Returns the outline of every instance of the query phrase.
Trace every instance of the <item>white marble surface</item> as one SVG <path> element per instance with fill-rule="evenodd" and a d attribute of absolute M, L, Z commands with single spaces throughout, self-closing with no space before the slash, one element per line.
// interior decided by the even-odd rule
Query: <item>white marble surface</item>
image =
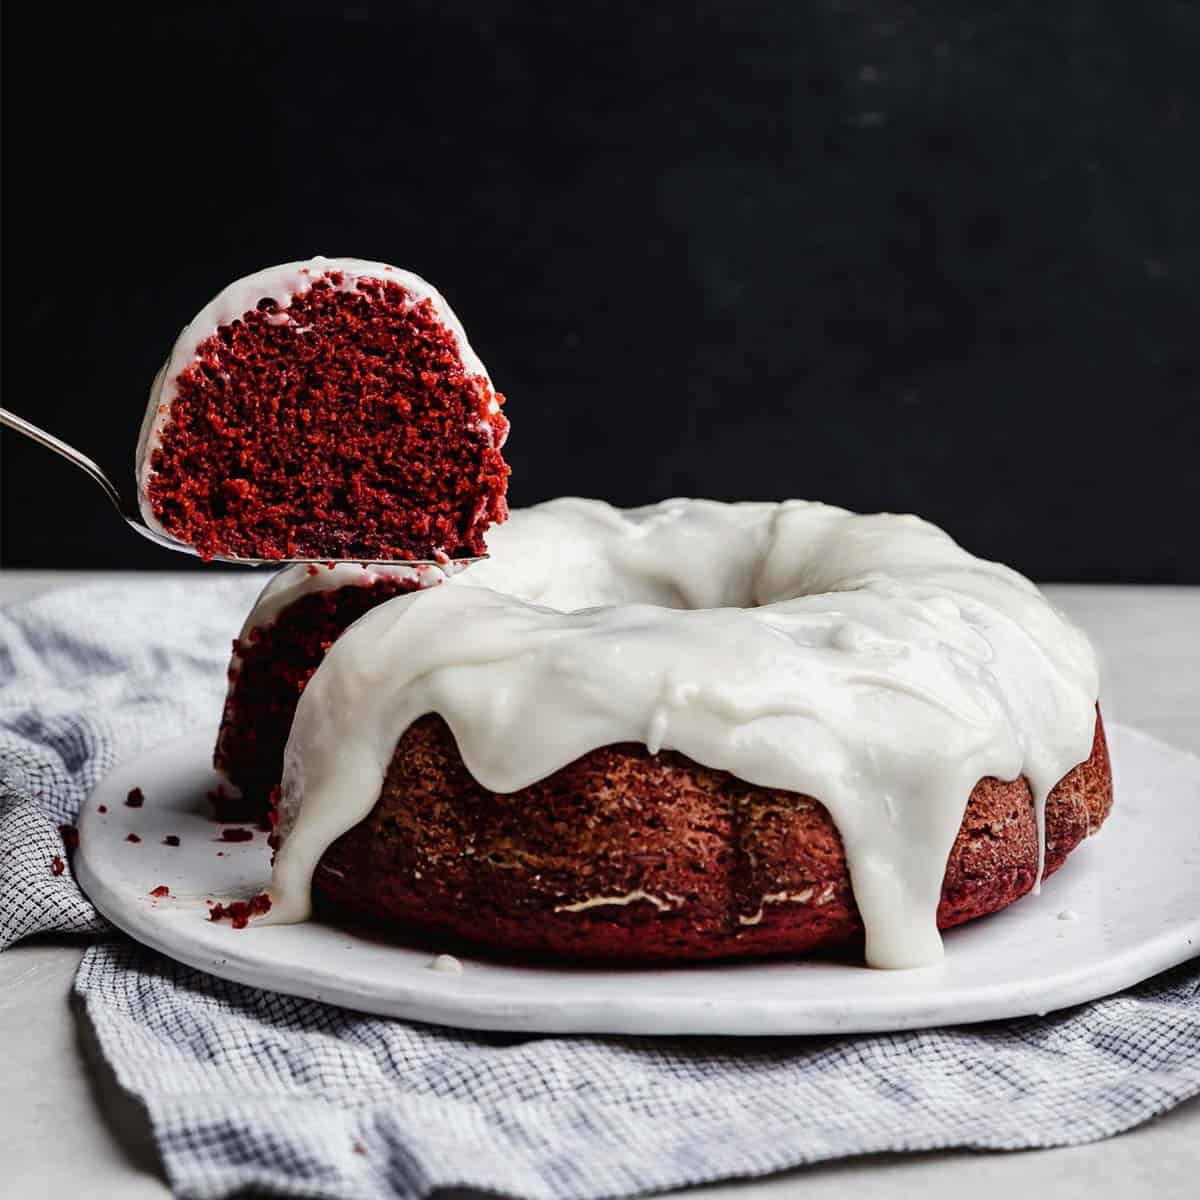
<path fill-rule="evenodd" d="M 128 1199 L 169 1195 L 149 1137 L 144 1115 L 117 1089 L 88 1046 L 68 1006 L 70 986 L 82 947 L 47 940 L 15 947 L 0 959 L 0 1193 L 15 1198 L 63 1195 Z M 766 1180 L 719 1185 L 701 1191 L 733 1200 L 772 1200 L 803 1196 L 808 1200 L 865 1200 L 917 1193 L 931 1200 L 969 1195 L 971 1200 L 1049 1194 L 1064 1200 L 1135 1196 L 1193 1196 L 1200 1167 L 1200 1100 L 1193 1100 L 1160 1119 L 1120 1137 L 1085 1147 L 1013 1154 L 945 1153 L 867 1158 L 792 1172 Z M 1200 754 L 1200 589 L 1063 585 L 1046 589 L 1093 637 L 1102 653 L 1106 676 L 1103 699 L 1109 715 Z M 94 573 L 0 571 L 0 604 L 71 582 L 102 578 Z"/>

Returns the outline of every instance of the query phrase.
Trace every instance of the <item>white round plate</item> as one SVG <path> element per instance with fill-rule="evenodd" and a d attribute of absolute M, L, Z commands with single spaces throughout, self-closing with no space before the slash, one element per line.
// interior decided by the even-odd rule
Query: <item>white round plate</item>
<path fill-rule="evenodd" d="M 270 875 L 265 833 L 241 843 L 224 842 L 208 814 L 206 791 L 217 783 L 209 764 L 212 736 L 191 734 L 121 765 L 100 784 L 81 814 L 76 875 L 99 910 L 132 937 L 186 964 L 231 980 L 370 1012 L 460 1027 L 525 1032 L 758 1035 L 819 1034 L 900 1030 L 1043 1013 L 1112 993 L 1200 953 L 1200 759 L 1118 724 L 1108 731 L 1116 772 L 1116 804 L 1102 832 L 1079 848 L 1040 894 L 947 934 L 945 960 L 935 967 L 887 972 L 839 962 L 788 961 L 658 969 L 512 965 L 465 957 L 461 975 L 430 969 L 431 953 L 375 933 L 319 922 L 238 929 L 208 920 L 206 900 L 250 896 L 262 890 Z M 146 794 L 144 808 L 126 807 L 126 794 L 136 785 Z M 165 883 L 171 897 L 154 900 L 148 893 Z M 178 848 L 163 844 L 170 833 L 181 839 Z"/>

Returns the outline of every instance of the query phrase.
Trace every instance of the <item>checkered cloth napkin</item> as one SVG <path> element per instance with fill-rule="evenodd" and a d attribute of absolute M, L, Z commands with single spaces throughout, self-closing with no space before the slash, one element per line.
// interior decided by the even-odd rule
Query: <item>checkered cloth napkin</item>
<path fill-rule="evenodd" d="M 170 1183 L 181 1197 L 220 1197 L 249 1192 L 308 1197 L 416 1197 L 456 1186 L 544 1200 L 631 1195 L 873 1152 L 958 1147 L 1012 1149 L 1081 1143 L 1127 1129 L 1200 1092 L 1200 960 L 1114 997 L 1045 1018 L 895 1035 L 771 1040 L 529 1037 L 456 1031 L 372 1017 L 220 981 L 110 935 L 88 950 L 76 980 L 77 1005 L 120 1084 L 145 1107 Z M 108 928 L 75 886 L 57 825 L 70 822 L 89 789 L 121 758 L 212 718 L 221 700 L 226 650 L 259 580 L 224 577 L 187 584 L 144 582 L 66 590 L 0 611 L 0 946 L 42 930 L 92 934 Z"/>

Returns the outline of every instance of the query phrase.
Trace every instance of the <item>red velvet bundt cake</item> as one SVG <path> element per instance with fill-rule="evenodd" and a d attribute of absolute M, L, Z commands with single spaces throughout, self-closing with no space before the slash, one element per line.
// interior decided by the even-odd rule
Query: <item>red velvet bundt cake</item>
<path fill-rule="evenodd" d="M 887 967 L 931 962 L 942 952 L 937 930 L 998 910 L 1030 890 L 1107 816 L 1112 782 L 1098 709 L 1096 659 L 1086 640 L 1017 572 L 970 556 L 939 530 L 913 517 L 859 516 L 814 503 L 732 505 L 680 500 L 626 513 L 593 501 L 561 500 L 519 513 L 488 537 L 492 557 L 446 582 L 377 605 L 335 641 L 299 698 L 284 759 L 269 921 L 303 920 L 313 903 L 490 949 L 589 959 L 671 961 L 803 953 L 863 941 L 868 962 Z M 249 704 L 235 719 L 254 722 Z"/>
<path fill-rule="evenodd" d="M 480 554 L 487 525 L 504 519 L 507 467 L 500 453 L 508 427 L 490 379 L 445 300 L 423 279 L 385 264 L 319 258 L 260 271 L 227 287 L 184 329 L 153 386 L 138 448 L 139 506 L 148 525 L 194 547 L 201 556 L 264 559 L 440 560 Z"/>
<path fill-rule="evenodd" d="M 319 861 L 313 883 L 317 906 L 491 949 L 580 960 L 673 961 L 811 953 L 860 940 L 863 932 L 840 837 L 827 809 L 811 796 L 757 787 L 667 750 L 651 756 L 642 744 L 622 744 L 593 750 L 544 780 L 510 794 L 492 794 L 472 778 L 443 719 L 428 715 L 409 728 L 396 747 L 380 797 L 367 818 L 334 841 Z M 1024 779 L 1007 782 L 988 777 L 976 784 L 946 862 L 936 924 L 942 930 L 999 910 L 1032 890 L 1038 879 L 1038 835 L 1033 797 Z M 1073 848 L 1102 824 L 1112 803 L 1111 775 L 1102 725 L 1097 714 L 1091 755 L 1053 787 L 1045 807 L 1045 877 L 1057 871 Z"/>

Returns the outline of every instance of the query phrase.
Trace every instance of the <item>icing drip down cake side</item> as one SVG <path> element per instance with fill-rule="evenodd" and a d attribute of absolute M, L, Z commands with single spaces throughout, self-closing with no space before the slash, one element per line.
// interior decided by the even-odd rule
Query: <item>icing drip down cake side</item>
<path fill-rule="evenodd" d="M 817 503 L 735 504 L 680 500 L 626 512 L 595 501 L 564 499 L 518 512 L 487 536 L 490 560 L 378 603 L 347 628 L 306 676 L 278 768 L 276 856 L 268 922 L 304 920 L 316 905 L 492 949 L 589 960 L 670 961 L 807 953 L 860 942 L 871 965 L 896 967 L 926 964 L 941 956 L 940 929 L 996 911 L 1031 890 L 1106 818 L 1112 779 L 1097 704 L 1097 662 L 1087 640 L 1016 571 L 972 557 L 936 527 L 911 516 L 857 515 Z M 362 586 L 292 569 L 266 595 L 246 626 L 287 629 L 287 609 L 317 591 Z M 234 672 L 225 728 L 253 724 L 262 689 L 242 695 Z M 286 657 L 295 632 L 280 632 L 274 652 Z"/>

